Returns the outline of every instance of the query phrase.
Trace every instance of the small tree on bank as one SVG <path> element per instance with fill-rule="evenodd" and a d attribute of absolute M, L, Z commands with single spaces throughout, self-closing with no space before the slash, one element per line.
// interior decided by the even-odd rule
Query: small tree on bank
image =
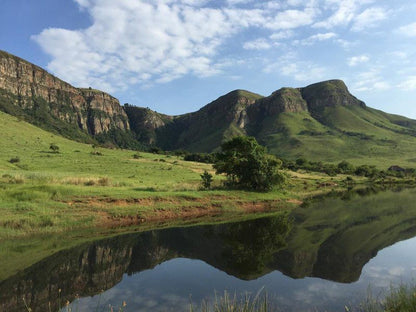
<path fill-rule="evenodd" d="M 217 159 L 214 165 L 217 174 L 225 173 L 227 176 L 227 183 L 229 186 L 258 191 L 269 191 L 276 185 L 284 183 L 284 176 L 277 171 L 281 164 L 281 161 L 272 155 L 268 155 L 265 148 L 257 143 L 254 137 L 238 136 L 226 142 L 221 145 L 222 152 L 217 155 Z"/>
<path fill-rule="evenodd" d="M 202 186 L 206 189 L 207 189 L 211 188 L 211 184 L 213 180 L 213 176 L 207 171 L 205 170 L 203 174 L 200 175 L 200 176 L 202 180 Z"/>

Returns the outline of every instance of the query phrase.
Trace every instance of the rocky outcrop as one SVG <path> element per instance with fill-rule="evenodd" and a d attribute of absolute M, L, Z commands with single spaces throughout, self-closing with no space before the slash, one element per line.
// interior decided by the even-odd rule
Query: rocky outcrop
<path fill-rule="evenodd" d="M 124 109 L 128 117 L 130 124 L 131 129 L 136 135 L 139 140 L 144 143 L 151 145 L 156 144 L 156 130 L 165 126 L 173 120 L 173 117 L 171 116 L 160 114 L 148 108 L 139 107 L 127 104 L 125 104 Z"/>
<path fill-rule="evenodd" d="M 309 110 L 313 112 L 318 111 L 326 107 L 333 107 L 338 105 L 345 106 L 358 106 L 365 107 L 365 103 L 357 99 L 357 98 L 350 94 L 346 85 L 342 80 L 331 80 L 323 82 L 316 83 L 300 89 L 302 96 L 308 104 Z"/>
<path fill-rule="evenodd" d="M 3 96 L 7 97 L 10 103 L 28 114 L 41 110 L 44 114 L 48 114 L 52 117 L 72 125 L 90 134 L 94 135 L 108 131 L 112 129 L 117 129 L 125 131 L 129 129 L 129 125 L 127 116 L 117 99 L 103 92 L 91 89 L 78 89 L 48 73 L 48 72 L 37 66 L 6 52 L 0 51 L 0 90 Z"/>

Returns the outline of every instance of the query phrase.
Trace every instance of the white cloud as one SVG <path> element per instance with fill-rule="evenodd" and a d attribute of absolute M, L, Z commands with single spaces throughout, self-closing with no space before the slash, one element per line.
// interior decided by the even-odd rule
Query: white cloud
<path fill-rule="evenodd" d="M 311 45 L 317 42 L 321 41 L 325 41 L 337 37 L 337 34 L 336 34 L 332 32 L 327 32 L 329 33 L 319 33 L 311 36 L 303 40 L 296 41 L 293 43 L 298 44 L 307 45 Z"/>
<path fill-rule="evenodd" d="M 204 77 L 216 74 L 220 71 L 213 62 L 212 57 L 216 52 L 219 45 L 229 36 L 238 30 L 229 16 L 221 10 L 189 6 L 190 3 L 201 5 L 202 1 L 183 1 L 179 4 L 168 4 L 164 0 L 152 5 L 149 1 L 130 0 L 110 1 L 102 0 L 77 0 L 80 5 L 88 11 L 92 18 L 93 24 L 87 29 L 75 31 L 60 29 L 48 29 L 33 37 L 53 59 L 48 68 L 63 79 L 80 86 L 93 85 L 111 92 L 117 89 L 127 88 L 132 81 L 148 80 L 158 82 L 167 82 L 190 73 L 200 77 Z"/>
<path fill-rule="evenodd" d="M 277 13 L 273 18 L 269 18 L 267 22 L 264 27 L 274 30 L 287 29 L 291 29 L 312 24 L 317 12 L 311 8 L 307 8 L 303 11 L 299 10 L 288 10 Z"/>
<path fill-rule="evenodd" d="M 374 27 L 378 25 L 379 22 L 386 19 L 388 15 L 388 13 L 385 9 L 377 7 L 372 7 L 374 8 L 369 8 L 365 10 L 354 19 L 354 22 L 352 28 L 353 31 L 360 31 L 366 28 Z"/>
<path fill-rule="evenodd" d="M 292 30 L 284 30 L 282 31 L 276 32 L 270 35 L 270 39 L 275 40 L 279 40 L 286 39 L 290 38 L 294 36 L 294 31 Z"/>
<path fill-rule="evenodd" d="M 377 69 L 373 69 L 366 72 L 362 72 L 356 76 L 356 81 L 353 85 L 352 89 L 355 91 L 359 92 L 368 91 L 383 90 L 387 90 L 391 88 L 391 86 L 388 82 L 384 80 L 379 70 Z"/>
<path fill-rule="evenodd" d="M 326 0 L 326 7 L 330 12 L 334 12 L 326 19 L 318 22 L 314 24 L 314 27 L 325 28 L 332 28 L 336 26 L 342 25 L 346 25 L 352 21 L 355 16 L 357 11 L 359 7 L 358 1 L 354 0 L 345 0 L 341 1 L 335 0 Z"/>
<path fill-rule="evenodd" d="M 366 55 L 360 55 L 358 56 L 354 56 L 349 58 L 348 61 L 348 65 L 352 67 L 357 65 L 359 64 L 366 63 L 371 59 Z"/>
<path fill-rule="evenodd" d="M 398 29 L 400 33 L 406 36 L 412 37 L 416 37 L 416 22 L 414 23 L 413 23 L 403 26 Z"/>
<path fill-rule="evenodd" d="M 225 71 L 229 55 L 220 53 L 228 50 L 228 39 L 246 30 L 244 36 L 253 39 L 237 46 L 250 50 L 266 50 L 278 45 L 283 46 L 296 35 L 297 43 L 304 45 L 310 45 L 320 41 L 331 40 L 346 48 L 351 47 L 352 43 L 341 37 L 345 32 L 339 31 L 325 31 L 309 36 L 318 27 L 324 28 L 343 27 L 347 32 L 350 28 L 357 30 L 373 26 L 386 17 L 386 9 L 369 6 L 373 0 L 288 0 L 284 1 L 226 0 L 219 2 L 207 0 L 75 0 L 82 10 L 90 15 L 91 26 L 85 29 L 73 30 L 55 28 L 45 29 L 33 38 L 52 59 L 47 68 L 61 78 L 78 86 L 93 86 L 111 92 L 120 89 L 125 89 L 132 85 L 150 85 L 154 83 L 165 83 L 187 75 L 202 77 L 217 75 Z M 284 63 L 283 74 L 304 82 L 308 73 L 318 79 L 325 75 L 323 67 L 308 61 L 304 63 L 299 60 L 294 64 Z M 411 30 L 413 23 L 400 29 L 407 27 Z M 252 34 L 260 34 L 257 38 Z M 352 64 L 358 60 L 351 60 Z"/>
<path fill-rule="evenodd" d="M 288 53 L 288 54 L 280 58 L 277 62 L 271 63 L 266 66 L 263 71 L 267 73 L 274 73 L 283 75 L 291 78 L 297 81 L 305 83 L 306 82 L 315 82 L 321 80 L 327 76 L 327 69 L 314 63 L 309 61 L 302 61 L 297 59 L 296 55 L 292 53 Z"/>
<path fill-rule="evenodd" d="M 247 42 L 244 43 L 243 48 L 249 50 L 266 50 L 271 48 L 273 46 L 264 38 L 260 38 L 255 40 Z"/>
<path fill-rule="evenodd" d="M 416 90 L 416 76 L 408 76 L 403 82 L 399 84 L 399 88 L 405 90 L 409 91 L 414 90 Z"/>

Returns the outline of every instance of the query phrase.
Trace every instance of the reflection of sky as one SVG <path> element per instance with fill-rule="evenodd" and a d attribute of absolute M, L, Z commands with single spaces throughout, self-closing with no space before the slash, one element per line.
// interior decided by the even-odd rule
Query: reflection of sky
<path fill-rule="evenodd" d="M 286 312 L 289 307 L 295 311 L 331 310 L 342 311 L 345 305 L 355 305 L 362 301 L 370 289 L 375 296 L 382 294 L 382 290 L 391 286 L 412 281 L 416 276 L 416 238 L 408 240 L 398 243 L 379 252 L 377 256 L 364 266 L 359 281 L 349 284 L 345 284 L 328 281 L 316 278 L 292 279 L 277 271 L 273 272 L 255 280 L 249 281 L 240 280 L 206 264 L 202 261 L 181 258 L 168 261 L 157 266 L 153 269 L 140 272 L 131 276 L 125 275 L 119 284 L 98 296 L 80 299 L 75 305 L 79 312 L 95 310 L 98 304 L 98 299 L 103 307 L 107 307 L 110 303 L 116 307 L 120 306 L 123 300 L 127 301 L 128 311 L 189 311 L 190 296 L 192 295 L 192 302 L 198 306 L 203 299 L 212 300 L 216 293 L 220 295 L 226 290 L 231 294 L 243 294 L 247 292 L 255 294 L 263 287 L 275 304 Z"/>

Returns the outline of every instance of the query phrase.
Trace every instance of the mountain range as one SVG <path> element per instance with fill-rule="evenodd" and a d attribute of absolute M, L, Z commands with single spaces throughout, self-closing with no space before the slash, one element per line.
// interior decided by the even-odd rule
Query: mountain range
<path fill-rule="evenodd" d="M 358 162 L 382 161 L 386 159 L 399 159 L 408 163 L 416 162 L 416 120 L 383 112 L 369 107 L 351 94 L 342 80 L 331 80 L 317 83 L 301 88 L 282 88 L 265 97 L 245 90 L 235 90 L 204 106 L 198 111 L 177 116 L 161 114 L 150 109 L 127 104 L 121 106 L 118 100 L 107 93 L 91 88 L 76 88 L 54 76 L 41 68 L 7 52 L 0 51 L 0 110 L 23 119 L 45 129 L 79 141 L 104 143 L 121 147 L 140 148 L 155 146 L 165 150 L 183 149 L 193 152 L 210 152 L 217 151 L 222 142 L 236 135 L 249 135 L 254 137 L 272 153 L 280 157 L 291 159 L 302 157 L 312 160 L 333 161 L 348 159 Z"/>

